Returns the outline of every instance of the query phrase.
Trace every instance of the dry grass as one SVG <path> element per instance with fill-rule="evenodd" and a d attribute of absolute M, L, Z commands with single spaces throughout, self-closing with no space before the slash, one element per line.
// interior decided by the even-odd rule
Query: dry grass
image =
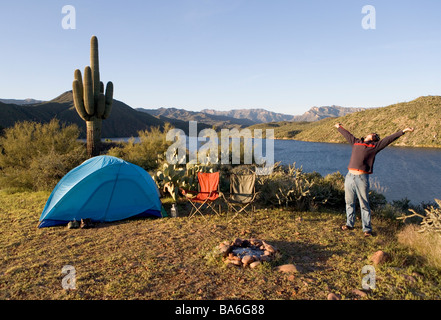
<path fill-rule="evenodd" d="M 398 235 L 398 241 L 403 244 L 413 249 L 418 254 L 423 256 L 427 259 L 427 263 L 434 267 L 441 269 L 441 234 L 430 232 L 417 232 L 421 229 L 415 225 L 407 225 Z"/>
<path fill-rule="evenodd" d="M 199 216 L 190 220 L 186 217 L 175 218 L 130 220 L 101 225 L 96 228 L 69 230 L 64 227 L 36 229 L 37 222 L 49 193 L 20 193 L 12 194 L 0 193 L 0 299 L 81 299 L 108 300 L 121 299 L 204 300 L 225 299 L 256 300 L 325 299 L 331 291 L 346 299 L 360 299 L 352 290 L 361 289 L 362 277 L 362 267 L 371 263 L 369 257 L 378 250 L 383 250 L 391 254 L 392 260 L 376 268 L 377 288 L 362 299 L 441 299 L 441 270 L 424 264 L 424 259 L 397 242 L 396 236 L 399 231 L 399 223 L 374 218 L 373 225 L 378 235 L 370 239 L 363 238 L 359 222 L 356 230 L 345 233 L 338 229 L 345 219 L 342 214 L 282 211 L 269 209 L 258 210 L 253 218 L 243 216 L 228 225 L 225 214 L 219 216 L 209 215 L 206 220 Z M 255 269 L 244 269 L 225 266 L 212 250 L 223 240 L 232 240 L 237 237 L 263 239 L 281 249 L 279 259 L 271 263 L 266 263 Z M 75 291 L 62 290 L 62 268 L 66 265 L 75 266 L 77 279 Z M 283 274 L 275 271 L 275 267 L 287 263 L 294 263 L 301 272 L 294 274 Z M 186 212 L 183 203 L 180 208 L 180 213 Z"/>

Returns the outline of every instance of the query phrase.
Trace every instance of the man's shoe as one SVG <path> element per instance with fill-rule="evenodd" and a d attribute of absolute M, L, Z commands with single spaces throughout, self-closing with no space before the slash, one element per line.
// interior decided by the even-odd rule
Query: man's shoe
<path fill-rule="evenodd" d="M 341 226 L 341 230 L 345 231 L 349 230 L 353 230 L 355 228 L 346 225 L 342 225 L 344 226 Z"/>

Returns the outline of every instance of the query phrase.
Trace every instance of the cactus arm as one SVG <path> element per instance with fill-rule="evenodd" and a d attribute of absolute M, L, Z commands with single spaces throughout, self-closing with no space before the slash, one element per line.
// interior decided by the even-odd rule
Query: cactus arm
<path fill-rule="evenodd" d="M 82 94 L 83 90 L 81 82 L 78 80 L 74 80 L 73 83 L 73 93 L 74 105 L 77 112 L 84 121 L 89 121 L 90 117 L 86 111 L 84 105 L 83 100 L 83 96 Z"/>
<path fill-rule="evenodd" d="M 91 65 L 90 65 L 92 72 L 93 89 L 95 102 L 96 101 L 97 101 L 99 96 L 100 90 L 100 84 L 99 63 L 99 57 L 98 44 L 98 40 L 96 36 L 91 37 L 91 44 L 90 61 Z"/>
<path fill-rule="evenodd" d="M 83 84 L 81 71 L 78 69 L 76 69 L 74 73 L 74 80 L 76 80 L 78 81 L 80 86 L 79 85 L 80 91 L 78 91 L 82 99 L 83 99 Z"/>
<path fill-rule="evenodd" d="M 91 69 L 90 67 L 86 67 L 84 73 L 84 101 L 85 109 L 89 116 L 93 116 L 95 112 L 94 97 L 92 81 Z"/>
<path fill-rule="evenodd" d="M 103 119 L 107 119 L 111 113 L 113 101 L 113 83 L 109 81 L 106 86 L 105 99 L 105 111 L 103 115 Z"/>
<path fill-rule="evenodd" d="M 97 103 L 96 106 L 96 117 L 100 119 L 104 119 L 103 118 L 105 111 L 106 106 L 105 103 L 105 95 L 102 93 L 100 93 L 98 97 Z"/>

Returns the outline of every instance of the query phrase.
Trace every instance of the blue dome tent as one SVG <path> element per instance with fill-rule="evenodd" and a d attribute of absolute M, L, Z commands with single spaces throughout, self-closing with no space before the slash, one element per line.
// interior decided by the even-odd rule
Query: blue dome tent
<path fill-rule="evenodd" d="M 117 158 L 109 156 L 97 156 L 86 161 L 66 174 L 59 182 L 50 196 L 40 217 L 39 228 L 68 224 L 70 221 L 88 218 L 95 222 L 108 222 L 121 220 L 129 218 L 150 216 L 163 217 L 162 205 L 159 196 L 159 192 L 155 183 L 151 177 L 145 170 L 138 166 Z"/>

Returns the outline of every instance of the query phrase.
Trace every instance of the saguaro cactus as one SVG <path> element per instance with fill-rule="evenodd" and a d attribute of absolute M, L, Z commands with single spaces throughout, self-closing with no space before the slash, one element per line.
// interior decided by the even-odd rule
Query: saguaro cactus
<path fill-rule="evenodd" d="M 96 36 L 92 36 L 91 41 L 90 66 L 87 66 L 84 71 L 84 81 L 80 70 L 76 69 L 74 73 L 73 90 L 74 105 L 79 116 L 86 122 L 87 132 L 87 150 L 89 157 L 91 157 L 99 155 L 101 144 L 101 136 L 102 120 L 108 118 L 111 112 L 113 97 L 113 83 L 109 81 L 104 92 L 104 84 L 100 81 L 98 47 L 98 40 Z"/>

